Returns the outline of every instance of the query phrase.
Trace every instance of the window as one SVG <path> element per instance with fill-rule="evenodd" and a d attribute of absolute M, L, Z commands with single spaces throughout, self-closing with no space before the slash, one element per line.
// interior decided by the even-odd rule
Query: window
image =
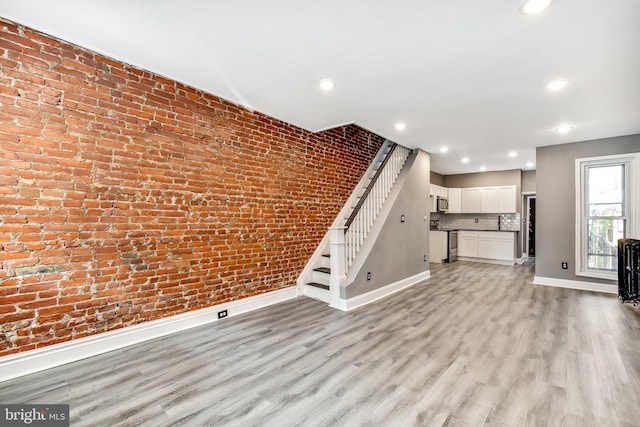
<path fill-rule="evenodd" d="M 636 192 L 634 176 L 638 155 L 613 156 L 576 160 L 576 274 L 615 280 L 617 276 L 617 241 L 622 238 L 630 237 L 637 226 L 633 215 L 635 210 L 634 199 L 640 199 L 635 193 Z"/>

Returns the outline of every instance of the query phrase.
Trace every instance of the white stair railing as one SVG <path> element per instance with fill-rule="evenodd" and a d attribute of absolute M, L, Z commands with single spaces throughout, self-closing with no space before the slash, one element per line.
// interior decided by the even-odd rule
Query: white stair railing
<path fill-rule="evenodd" d="M 359 202 L 354 211 L 345 224 L 345 253 L 346 257 L 345 262 L 345 273 L 353 263 L 355 258 L 358 253 L 390 192 L 402 168 L 408 157 L 410 150 L 405 147 L 394 145 Z"/>

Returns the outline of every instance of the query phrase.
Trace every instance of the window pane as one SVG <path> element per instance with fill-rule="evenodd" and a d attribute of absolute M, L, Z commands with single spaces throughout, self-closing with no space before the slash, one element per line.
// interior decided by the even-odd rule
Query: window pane
<path fill-rule="evenodd" d="M 622 219 L 588 219 L 587 267 L 590 269 L 617 270 L 617 240 L 624 237 L 624 229 L 625 221 Z"/>
<path fill-rule="evenodd" d="M 608 271 L 617 270 L 617 256 L 589 255 L 588 258 L 588 265 L 591 270 L 601 270 Z"/>
<path fill-rule="evenodd" d="M 588 167 L 587 187 L 588 189 L 588 204 L 601 203 L 623 203 L 623 187 L 624 165 L 603 166 L 594 166 Z"/>
<path fill-rule="evenodd" d="M 622 216 L 623 214 L 622 204 L 589 204 L 589 211 L 588 216 Z"/>

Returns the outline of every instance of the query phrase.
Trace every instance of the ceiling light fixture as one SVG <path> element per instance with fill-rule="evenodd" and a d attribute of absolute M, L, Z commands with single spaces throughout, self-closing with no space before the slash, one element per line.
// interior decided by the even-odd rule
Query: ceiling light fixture
<path fill-rule="evenodd" d="M 467 157 L 465 157 L 461 159 L 462 163 L 468 163 L 470 159 Z"/>
<path fill-rule="evenodd" d="M 563 88 L 567 85 L 567 81 L 562 79 L 558 79 L 550 82 L 547 86 L 548 89 L 552 91 L 557 91 Z"/>
<path fill-rule="evenodd" d="M 531 168 L 534 166 L 533 162 L 527 162 L 526 165 L 526 167 Z"/>
<path fill-rule="evenodd" d="M 321 80 L 319 84 L 320 88 L 325 91 L 329 91 L 335 88 L 335 84 L 333 81 L 326 79 L 322 80 Z"/>
<path fill-rule="evenodd" d="M 514 158 L 517 157 L 517 152 L 513 151 L 512 151 L 508 153 L 508 155 L 510 158 Z"/>
<path fill-rule="evenodd" d="M 571 131 L 574 127 L 574 125 L 562 125 L 556 128 L 555 127 L 555 131 L 562 134 L 565 134 Z"/>
<path fill-rule="evenodd" d="M 486 167 L 484 166 L 480 166 L 480 171 L 486 171 Z"/>
<path fill-rule="evenodd" d="M 446 147 L 441 147 L 439 151 L 442 153 L 446 153 L 448 152 L 448 148 Z"/>
<path fill-rule="evenodd" d="M 527 0 L 521 7 L 521 12 L 525 14 L 535 14 L 540 12 L 549 6 L 552 0 Z"/>
<path fill-rule="evenodd" d="M 399 131 L 402 131 L 406 129 L 406 124 L 404 123 L 398 123 L 395 125 L 395 129 Z"/>

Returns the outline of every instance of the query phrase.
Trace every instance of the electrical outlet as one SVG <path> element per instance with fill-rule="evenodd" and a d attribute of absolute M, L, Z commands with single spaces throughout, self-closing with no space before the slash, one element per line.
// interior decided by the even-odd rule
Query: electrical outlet
<path fill-rule="evenodd" d="M 371 280 L 371 272 L 367 272 L 367 281 Z"/>
<path fill-rule="evenodd" d="M 401 222 L 404 223 L 406 218 L 405 215 L 401 215 Z"/>
<path fill-rule="evenodd" d="M 568 269 L 568 263 L 566 262 L 562 262 L 561 267 L 562 265 L 562 269 L 566 269 L 564 270 Z"/>
<path fill-rule="evenodd" d="M 426 253 L 423 257 L 423 262 L 426 262 L 427 261 L 427 257 Z"/>
<path fill-rule="evenodd" d="M 228 314 L 227 310 L 223 310 L 218 312 L 218 319 L 220 319 L 224 318 L 228 316 Z"/>

